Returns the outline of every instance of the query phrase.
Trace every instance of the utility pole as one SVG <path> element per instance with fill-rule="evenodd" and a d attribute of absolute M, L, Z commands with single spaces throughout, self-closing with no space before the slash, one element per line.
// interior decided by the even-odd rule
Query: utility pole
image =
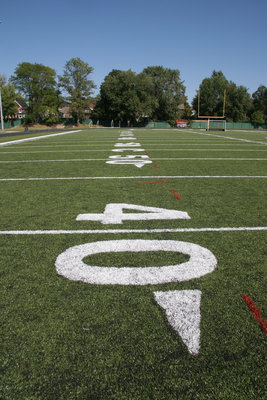
<path fill-rule="evenodd" d="M 3 115 L 2 104 L 1 89 L 0 87 L 0 107 L 1 123 L 1 129 L 3 133 L 4 131 L 4 126 Z"/>

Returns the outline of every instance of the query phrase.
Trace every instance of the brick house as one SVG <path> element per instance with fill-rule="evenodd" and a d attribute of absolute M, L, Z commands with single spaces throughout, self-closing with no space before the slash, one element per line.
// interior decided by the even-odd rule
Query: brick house
<path fill-rule="evenodd" d="M 21 119 L 25 118 L 27 112 L 28 106 L 26 102 L 23 98 L 18 97 L 18 98 L 15 99 L 15 103 L 17 107 L 17 112 L 15 116 L 16 119 Z"/>
<path fill-rule="evenodd" d="M 58 109 L 61 114 L 62 118 L 72 118 L 72 116 L 70 112 L 70 106 L 66 104 Z M 90 118 L 90 117 L 95 105 L 94 103 L 90 103 L 84 110 L 85 116 L 85 118 Z"/>

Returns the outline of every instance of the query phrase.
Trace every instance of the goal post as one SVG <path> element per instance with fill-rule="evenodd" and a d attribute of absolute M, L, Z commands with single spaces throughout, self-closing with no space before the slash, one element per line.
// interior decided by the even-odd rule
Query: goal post
<path fill-rule="evenodd" d="M 208 119 L 207 122 L 206 127 L 206 131 L 226 131 L 226 120 L 220 119 L 219 120 L 213 119 Z"/>
<path fill-rule="evenodd" d="M 209 118 L 218 119 L 225 119 L 225 114 L 226 96 L 226 90 L 224 90 L 223 96 L 222 113 L 221 115 L 200 115 L 200 90 L 199 88 L 198 95 L 198 118 L 211 119 Z"/>
<path fill-rule="evenodd" d="M 224 90 L 223 102 L 222 111 L 222 115 L 200 115 L 200 89 L 198 92 L 198 118 L 202 118 L 206 120 L 207 121 L 206 128 L 207 131 L 214 130 L 219 130 L 226 131 L 225 109 L 226 103 L 226 90 Z"/>

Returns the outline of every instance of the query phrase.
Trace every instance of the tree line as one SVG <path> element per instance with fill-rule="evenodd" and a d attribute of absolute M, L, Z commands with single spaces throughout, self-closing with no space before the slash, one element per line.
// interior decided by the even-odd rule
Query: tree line
<path fill-rule="evenodd" d="M 177 118 L 196 118 L 197 114 L 222 116 L 224 97 L 226 92 L 225 118 L 230 122 L 251 122 L 255 124 L 267 123 L 267 88 L 261 85 L 251 96 L 245 86 L 238 86 L 233 82 L 227 80 L 222 71 L 213 71 L 211 77 L 203 79 L 200 85 L 200 97 L 197 92 L 190 107 L 185 93 L 186 88 L 180 76 L 180 71 L 176 69 L 165 68 L 161 66 L 150 66 L 144 69 L 140 74 L 131 70 L 125 71 L 114 69 L 105 78 L 100 87 L 99 96 L 92 98 L 93 91 L 96 87 L 90 76 L 94 69 L 79 58 L 71 58 L 65 65 L 62 75 L 57 75 L 55 70 L 42 64 L 25 62 L 19 64 L 7 83 L 4 75 L 0 75 L 0 82 L 4 115 L 11 115 L 17 113 L 14 101 L 18 96 L 23 96 L 27 103 L 28 107 L 25 123 L 40 123 L 49 125 L 59 123 L 61 115 L 58 108 L 66 104 L 70 106 L 70 113 L 77 124 L 85 117 L 85 109 L 93 102 L 94 106 L 91 117 L 95 120 L 117 121 L 123 125 L 129 121 L 139 123 L 150 120 L 155 121 L 166 121 L 173 124 Z"/>
<path fill-rule="evenodd" d="M 228 81 L 221 71 L 213 71 L 213 72 L 210 78 L 205 78 L 200 85 L 199 92 L 193 99 L 192 106 L 194 109 L 199 111 L 199 115 L 221 116 L 223 111 L 224 95 L 225 97 L 225 119 L 230 122 L 251 122 L 254 124 L 262 124 L 267 123 L 267 88 L 261 84 L 251 97 L 247 89 L 243 86 L 237 86 L 233 81 Z"/>

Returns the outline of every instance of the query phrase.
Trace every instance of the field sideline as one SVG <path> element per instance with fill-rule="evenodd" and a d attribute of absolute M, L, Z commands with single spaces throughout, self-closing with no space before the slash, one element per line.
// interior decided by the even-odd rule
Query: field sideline
<path fill-rule="evenodd" d="M 1 372 L 2 378 L 0 398 L 28 400 L 153 400 L 264 400 L 266 396 L 266 333 L 267 308 L 266 295 L 267 268 L 266 253 L 267 221 L 266 216 L 267 132 L 247 131 L 207 132 L 200 130 L 175 130 L 115 129 L 79 130 L 61 133 L 0 137 L 0 186 L 1 190 L 0 251 L 1 277 Z"/>

